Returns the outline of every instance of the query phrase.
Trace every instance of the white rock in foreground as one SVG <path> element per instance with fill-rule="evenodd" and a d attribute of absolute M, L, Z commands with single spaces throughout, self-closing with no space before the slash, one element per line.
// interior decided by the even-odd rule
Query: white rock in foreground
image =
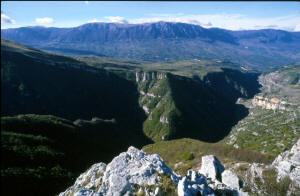
<path fill-rule="evenodd" d="M 81 186 L 79 185 L 85 184 L 85 187 L 89 189 L 95 188 L 99 186 L 102 182 L 102 180 L 103 174 L 106 168 L 106 164 L 101 162 L 96 164 L 95 164 L 86 172 L 80 175 L 77 179 L 75 183 L 75 185 Z"/>
<path fill-rule="evenodd" d="M 205 156 L 202 160 L 202 170 L 210 177 L 208 178 L 202 173 L 193 170 L 189 170 L 186 176 L 182 177 L 173 172 L 157 154 L 147 154 L 144 152 L 133 147 L 129 147 L 128 151 L 122 153 L 113 159 L 112 162 L 107 165 L 103 163 L 94 164 L 91 168 L 77 178 L 75 184 L 62 193 L 60 193 L 60 196 L 67 196 L 71 195 L 82 196 L 106 196 L 135 195 L 137 194 L 149 196 L 159 196 L 164 194 L 165 189 L 161 189 L 164 185 L 172 189 L 172 194 L 176 195 L 175 190 L 179 196 L 194 196 L 198 195 L 207 196 L 215 196 L 215 192 L 225 195 L 244 195 L 245 193 L 239 190 L 234 180 L 232 182 L 233 184 L 227 183 L 227 185 L 216 179 L 222 176 L 224 169 L 223 165 L 219 162 L 217 158 L 212 155 Z M 233 174 L 231 174 L 229 179 L 238 178 Z M 223 176 L 226 180 L 227 175 Z M 163 184 L 167 179 L 167 183 Z"/>
<path fill-rule="evenodd" d="M 153 154 L 149 155 L 133 147 L 129 147 L 128 151 L 122 153 L 116 157 L 105 167 L 103 163 L 96 164 L 89 170 L 83 174 L 77 179 L 75 184 L 60 195 L 61 196 L 72 194 L 77 195 L 107 195 L 116 196 L 133 194 L 137 192 L 137 185 L 142 186 L 140 187 L 151 185 L 158 187 L 160 183 L 160 179 L 159 174 L 169 176 L 176 186 L 181 177 L 172 171 L 157 154 Z M 152 194 L 149 190 L 148 195 L 154 195 L 159 193 L 158 189 Z M 99 179 L 94 178 L 98 175 Z M 100 171 L 96 171 L 98 167 Z M 103 173 L 104 167 L 105 171 Z"/>
<path fill-rule="evenodd" d="M 294 143 L 294 145 L 290 151 L 286 151 L 277 156 L 277 157 L 272 164 L 277 170 L 278 174 L 277 180 L 279 181 L 285 177 L 289 177 L 293 182 L 296 186 L 300 187 L 300 138 L 295 145 Z"/>
<path fill-rule="evenodd" d="M 225 170 L 222 174 L 222 183 L 223 183 L 228 186 L 232 188 L 239 189 L 240 187 L 240 181 L 236 174 L 229 170 Z"/>
<path fill-rule="evenodd" d="M 202 162 L 201 167 L 199 171 L 201 173 L 205 175 L 213 180 L 217 180 L 221 181 L 221 175 L 224 170 L 224 166 L 221 163 L 215 156 L 212 155 L 202 156 Z"/>
<path fill-rule="evenodd" d="M 276 157 L 272 164 L 264 164 L 252 163 L 249 168 L 244 173 L 245 178 L 244 179 L 245 184 L 252 190 L 250 191 L 259 195 L 266 195 L 267 193 L 265 189 L 262 189 L 262 184 L 270 183 L 270 179 L 264 177 L 264 171 L 271 171 L 275 169 L 277 177 L 277 183 L 280 183 L 286 177 L 290 179 L 289 186 L 286 195 L 300 195 L 300 150 L 300 138 L 295 145 L 288 151 L 282 153 Z"/>
<path fill-rule="evenodd" d="M 215 196 L 215 195 L 212 189 L 208 186 L 206 177 L 193 170 L 189 170 L 186 176 L 184 177 L 179 181 L 177 190 L 178 192 L 178 196 L 195 196 L 193 195 Z"/>

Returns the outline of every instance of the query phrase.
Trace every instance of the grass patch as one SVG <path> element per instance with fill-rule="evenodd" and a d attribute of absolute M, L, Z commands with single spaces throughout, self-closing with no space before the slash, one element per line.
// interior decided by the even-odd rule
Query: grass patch
<path fill-rule="evenodd" d="M 275 156 L 244 150 L 236 149 L 231 146 L 227 145 L 223 143 L 210 143 L 202 142 L 197 140 L 184 138 L 185 139 L 179 139 L 167 141 L 163 141 L 148 145 L 143 147 L 143 150 L 147 153 L 151 154 L 156 153 L 160 155 L 163 159 L 172 169 L 181 174 L 185 174 L 188 169 L 200 167 L 201 161 L 201 157 L 205 155 L 212 154 L 218 157 L 218 158 L 222 163 L 235 162 L 237 161 L 242 162 L 246 162 L 250 163 L 254 162 L 261 163 L 266 163 L 268 164 L 272 162 Z M 177 167 L 174 165 L 177 164 Z"/>
<path fill-rule="evenodd" d="M 288 178 L 290 177 L 286 177 L 279 182 L 276 181 L 277 175 L 277 171 L 276 173 L 275 169 L 268 169 L 263 171 L 263 176 L 264 182 L 263 187 L 268 195 L 279 196 L 286 195 L 287 192 L 291 183 L 291 180 Z"/>
<path fill-rule="evenodd" d="M 184 154 L 183 153 L 182 158 L 183 160 L 188 161 L 193 160 L 195 157 L 193 153 L 189 152 L 188 152 Z"/>

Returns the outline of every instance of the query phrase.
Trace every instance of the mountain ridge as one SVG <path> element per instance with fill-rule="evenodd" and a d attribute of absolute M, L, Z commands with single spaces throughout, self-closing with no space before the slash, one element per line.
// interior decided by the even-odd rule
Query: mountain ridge
<path fill-rule="evenodd" d="M 26 27 L 6 29 L 1 29 L 1 38 L 4 38 L 42 49 L 55 51 L 60 53 L 80 55 L 96 55 L 132 59 L 137 59 L 151 61 L 159 61 L 200 58 L 218 58 L 225 59 L 260 70 L 264 70 L 274 67 L 300 60 L 299 51 L 300 53 L 300 32 L 291 32 L 272 29 L 252 30 L 234 31 L 217 28 L 204 28 L 198 25 L 183 23 L 158 22 L 156 23 L 132 24 L 104 23 L 88 23 L 77 27 L 65 28 L 61 28 L 51 27 L 47 28 L 41 27 Z"/>
<path fill-rule="evenodd" d="M 75 27 L 66 28 L 48 27 L 44 27 L 36 26 L 30 27 L 12 28 L 3 30 L 4 35 L 10 31 L 17 30 L 25 30 L 34 32 L 34 30 L 39 30 L 41 34 L 40 39 L 45 41 L 46 38 L 51 39 L 56 38 L 56 41 L 72 41 L 77 35 L 76 33 L 87 33 L 84 35 L 84 39 L 77 38 L 77 41 L 98 41 L 99 43 L 107 41 L 123 40 L 128 39 L 134 39 L 165 38 L 191 38 L 202 37 L 213 38 L 217 40 L 227 41 L 230 43 L 235 43 L 232 36 L 231 38 L 227 31 L 228 30 L 216 29 L 211 29 L 214 30 L 223 31 L 231 40 L 222 39 L 221 33 L 218 36 L 214 35 L 209 35 L 208 33 L 212 34 L 214 32 L 209 29 L 204 28 L 198 25 L 192 25 L 183 23 L 156 22 L 158 23 L 129 24 L 109 23 L 89 23 L 85 24 Z M 96 30 L 101 31 L 109 30 L 112 32 L 106 33 L 102 36 L 98 35 L 97 40 L 90 40 L 89 36 L 93 35 L 95 39 L 96 35 L 90 32 L 88 32 L 92 30 Z M 62 35 L 68 38 L 65 40 L 57 39 L 57 37 Z M 49 30 L 57 30 L 58 32 L 51 33 Z M 18 34 L 18 31 L 14 31 L 13 33 Z M 71 34 L 75 32 L 75 37 Z M 141 31 L 144 33 L 137 33 Z"/>

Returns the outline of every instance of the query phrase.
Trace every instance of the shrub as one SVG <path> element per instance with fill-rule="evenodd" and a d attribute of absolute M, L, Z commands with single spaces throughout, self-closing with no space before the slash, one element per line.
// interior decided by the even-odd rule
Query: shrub
<path fill-rule="evenodd" d="M 159 175 L 161 180 L 162 185 L 161 186 L 160 188 L 162 189 L 163 195 L 168 196 L 178 195 L 177 194 L 177 188 L 174 184 L 173 181 L 172 181 L 170 176 L 163 175 Z"/>
<path fill-rule="evenodd" d="M 268 169 L 263 171 L 263 176 L 264 182 L 263 187 L 268 195 L 279 196 L 286 195 L 287 192 L 291 183 L 291 181 L 289 177 L 286 177 L 279 182 L 277 182 L 277 173 L 275 169 Z"/>
<path fill-rule="evenodd" d="M 188 152 L 184 154 L 183 153 L 182 159 L 186 161 L 191 160 L 193 160 L 195 158 L 193 153 L 192 152 Z"/>

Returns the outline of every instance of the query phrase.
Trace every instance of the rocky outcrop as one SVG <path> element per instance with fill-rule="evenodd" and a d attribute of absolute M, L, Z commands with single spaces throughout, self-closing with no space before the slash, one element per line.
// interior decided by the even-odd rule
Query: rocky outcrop
<path fill-rule="evenodd" d="M 79 186 L 84 184 L 86 189 L 97 189 L 102 182 L 103 174 L 106 168 L 106 164 L 101 162 L 96 164 L 95 164 L 86 172 L 80 175 L 77 179 L 75 183 L 75 186 Z"/>
<path fill-rule="evenodd" d="M 149 108 L 146 106 L 141 107 L 143 108 L 143 110 L 147 113 L 145 114 L 149 114 Z"/>
<path fill-rule="evenodd" d="M 259 106 L 265 109 L 276 110 L 286 110 L 286 106 L 287 102 L 285 101 L 283 101 L 275 97 L 271 98 L 268 98 L 260 96 L 255 96 L 252 100 L 252 105 L 255 106 Z"/>
<path fill-rule="evenodd" d="M 178 196 L 186 196 L 199 195 L 200 192 L 200 195 L 212 196 L 216 196 L 215 195 L 212 189 L 208 186 L 206 182 L 206 178 L 202 175 L 199 175 L 196 171 L 192 171 L 189 173 L 193 172 L 194 176 L 193 180 L 191 175 L 189 175 L 189 174 L 181 179 L 178 184 Z"/>
<path fill-rule="evenodd" d="M 201 170 L 200 168 L 199 172 L 205 175 L 213 180 L 217 180 L 222 181 L 221 176 L 222 172 L 224 171 L 224 167 L 221 163 L 215 156 L 212 155 L 202 156 L 202 161 Z"/>
<path fill-rule="evenodd" d="M 147 195 L 156 195 L 154 193 L 160 191 L 155 191 L 161 184 L 161 176 L 166 176 L 172 180 L 176 185 L 181 177 L 172 171 L 157 154 L 149 155 L 133 147 L 129 147 L 128 151 L 122 153 L 116 157 L 106 166 L 102 163 L 96 164 L 78 178 L 73 186 L 69 188 L 64 192 L 59 195 L 61 196 L 65 196 L 73 194 L 80 195 L 109 195 L 113 196 L 134 194 L 139 191 L 147 192 Z M 153 186 L 153 193 L 151 194 L 151 190 L 146 190 L 148 186 Z"/>
<path fill-rule="evenodd" d="M 172 187 L 173 192 L 170 195 L 189 196 L 197 196 L 195 195 L 210 196 L 221 195 L 228 196 L 230 195 L 243 196 L 249 195 L 242 189 L 247 186 L 251 192 L 261 195 L 270 194 L 264 188 L 264 184 L 269 182 L 264 177 L 265 170 L 276 169 L 278 183 L 287 176 L 291 181 L 291 185 L 287 193 L 289 196 L 300 184 L 300 138 L 292 149 L 281 154 L 276 158 L 272 164 L 268 165 L 254 163 L 250 165 L 243 175 L 238 177 L 234 170 L 225 169 L 221 162 L 215 156 L 211 155 L 203 156 L 200 171 L 189 170 L 185 176 L 181 176 L 172 171 L 157 154 L 148 154 L 133 147 L 129 147 L 128 151 L 122 153 L 116 157 L 107 165 L 103 163 L 94 164 L 91 168 L 77 178 L 75 184 L 59 195 L 61 196 L 74 195 L 96 195 L 100 196 L 109 195 L 115 196 L 124 195 L 143 195 L 156 196 L 168 194 L 166 186 Z M 169 183 L 165 184 L 167 180 Z"/>
<path fill-rule="evenodd" d="M 169 122 L 167 117 L 163 116 L 160 117 L 160 122 L 163 123 L 168 124 Z"/>
<path fill-rule="evenodd" d="M 222 174 L 222 182 L 226 185 L 233 188 L 237 189 L 241 188 L 240 184 L 241 184 L 239 179 L 235 173 L 229 170 L 225 170 Z"/>
<path fill-rule="evenodd" d="M 289 177 L 296 186 L 300 187 L 300 139 L 299 139 L 296 144 L 292 147 L 290 151 L 286 151 L 277 156 L 277 158 L 273 161 L 272 166 L 275 167 L 278 173 L 277 177 L 277 181 L 279 181 L 286 177 Z"/>
<path fill-rule="evenodd" d="M 281 191 L 280 195 L 300 195 L 300 138 L 295 145 L 288 151 L 282 153 L 276 157 L 272 164 L 261 164 L 255 163 L 249 164 L 249 168 L 243 171 L 239 170 L 239 175 L 243 177 L 243 186 L 245 186 L 254 193 L 260 195 L 272 195 L 276 193 L 276 191 Z M 227 185 L 231 187 L 237 187 L 237 178 L 231 176 L 231 180 L 225 178 L 226 170 L 222 174 L 222 182 Z M 275 187 L 279 188 L 276 190 L 269 190 Z M 286 186 L 284 193 L 283 191 L 283 187 Z M 270 189 L 270 184 L 273 185 Z M 238 172 L 238 170 L 234 171 Z M 277 180 L 277 184 L 275 183 Z"/>
<path fill-rule="evenodd" d="M 136 82 L 142 82 L 154 80 L 159 80 L 163 79 L 167 77 L 166 74 L 167 73 L 151 72 L 136 72 Z"/>
<path fill-rule="evenodd" d="M 129 147 L 128 151 L 122 153 L 116 157 L 107 165 L 103 163 L 94 164 L 90 169 L 78 177 L 74 185 L 69 188 L 64 192 L 60 193 L 60 196 L 78 195 L 103 196 L 108 195 L 112 196 L 141 194 L 142 195 L 157 196 L 159 195 L 170 194 L 170 192 L 164 192 L 167 185 L 169 190 L 173 188 L 171 195 L 188 196 L 200 195 L 204 196 L 227 195 L 248 195 L 234 184 L 236 179 L 234 174 L 230 172 L 230 175 L 224 174 L 224 179 L 228 180 L 233 179 L 232 184 L 228 183 L 226 184 L 216 179 L 219 175 L 218 172 L 224 173 L 224 167 L 217 159 L 217 158 L 211 155 L 204 157 L 202 164 L 202 171 L 206 171 L 205 167 L 212 172 L 202 173 L 199 171 L 189 170 L 185 176 L 178 175 L 169 168 L 158 154 L 147 154 L 133 147 Z M 171 183 L 166 184 L 167 180 Z M 208 173 L 211 177 L 206 176 Z"/>

